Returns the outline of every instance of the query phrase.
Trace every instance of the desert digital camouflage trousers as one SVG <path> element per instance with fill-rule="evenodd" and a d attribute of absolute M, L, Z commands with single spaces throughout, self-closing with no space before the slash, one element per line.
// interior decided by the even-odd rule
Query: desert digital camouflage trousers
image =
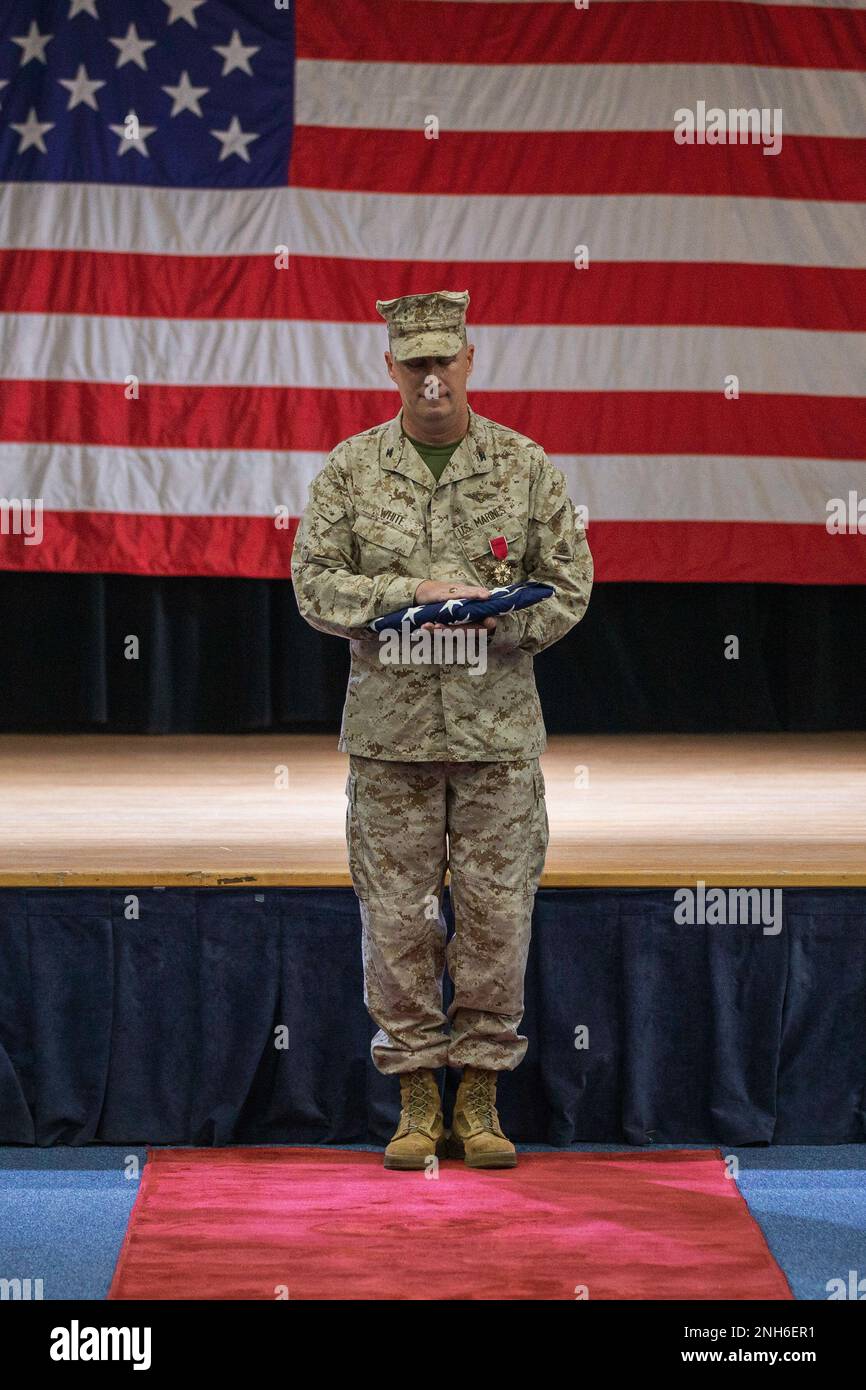
<path fill-rule="evenodd" d="M 537 758 L 503 762 L 401 762 L 351 755 L 347 789 L 347 834 L 350 868 L 361 911 L 365 1005 L 379 1029 L 370 1048 L 376 1068 L 389 1074 L 430 1067 L 471 1065 L 494 1070 L 513 1070 L 524 1058 L 528 1040 L 517 1032 L 524 1011 L 523 988 L 535 891 L 542 871 L 549 836 L 543 777 Z M 450 870 L 450 889 L 456 929 L 446 949 L 446 927 L 441 907 L 446 865 Z M 442 985 L 446 962 L 456 993 L 446 1016 L 443 1010 Z"/>

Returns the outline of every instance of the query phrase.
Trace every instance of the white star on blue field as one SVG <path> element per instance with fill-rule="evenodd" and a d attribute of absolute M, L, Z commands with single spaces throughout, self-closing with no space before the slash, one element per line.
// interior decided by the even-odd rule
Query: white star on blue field
<path fill-rule="evenodd" d="M 94 0 L 6 0 L 0 9 L 0 181 L 131 184 L 185 188 L 247 188 L 287 185 L 292 136 L 294 52 L 294 11 L 258 0 Z"/>

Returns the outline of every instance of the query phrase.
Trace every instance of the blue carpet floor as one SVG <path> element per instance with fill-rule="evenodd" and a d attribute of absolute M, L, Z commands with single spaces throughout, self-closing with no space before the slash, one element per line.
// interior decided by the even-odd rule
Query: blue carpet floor
<path fill-rule="evenodd" d="M 145 1148 L 90 1147 L 86 1148 L 0 1148 L 0 1279 L 42 1279 L 44 1299 L 105 1299 L 145 1159 Z M 739 1162 L 738 1185 L 798 1299 L 827 1299 L 830 1280 L 841 1279 L 848 1285 L 850 1271 L 864 1281 L 863 1294 L 866 1298 L 866 1145 L 730 1149 Z M 636 1151 L 620 1145 L 573 1145 L 574 1151 Z M 545 1146 L 525 1146 L 522 1151 L 545 1152 Z"/>

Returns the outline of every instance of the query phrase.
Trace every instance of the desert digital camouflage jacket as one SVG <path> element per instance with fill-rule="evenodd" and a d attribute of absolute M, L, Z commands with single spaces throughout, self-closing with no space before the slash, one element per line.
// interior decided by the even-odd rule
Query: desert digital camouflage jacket
<path fill-rule="evenodd" d="M 437 482 L 402 430 L 402 415 L 338 444 L 311 485 L 308 504 L 295 540 L 291 573 L 300 613 L 315 629 L 351 640 L 351 667 L 339 748 L 363 756 L 399 761 L 488 761 L 536 757 L 547 741 L 533 673 L 533 655 L 560 639 L 585 614 L 592 585 L 593 563 L 583 526 L 577 521 L 562 473 L 553 467 L 539 444 L 470 410 L 469 429 Z M 557 594 L 533 608 L 503 615 L 486 646 L 487 671 L 480 675 L 457 663 L 388 665 L 380 661 L 380 640 L 365 626 L 373 619 L 412 603 L 420 581 L 458 579 L 488 587 L 495 585 L 490 538 L 505 535 L 512 579 L 529 578 L 554 585 Z"/>

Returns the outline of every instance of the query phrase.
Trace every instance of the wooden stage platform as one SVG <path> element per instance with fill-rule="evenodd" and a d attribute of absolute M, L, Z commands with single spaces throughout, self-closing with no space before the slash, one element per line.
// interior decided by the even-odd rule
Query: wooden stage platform
<path fill-rule="evenodd" d="M 335 736 L 269 735 L 225 736 L 0 735 L 0 886 L 337 886 L 350 884 L 344 838 L 346 757 L 336 751 Z M 553 737 L 543 760 L 552 833 L 543 886 L 667 886 L 704 882 L 724 886 L 866 886 L 866 733 L 798 735 L 635 735 Z"/>

